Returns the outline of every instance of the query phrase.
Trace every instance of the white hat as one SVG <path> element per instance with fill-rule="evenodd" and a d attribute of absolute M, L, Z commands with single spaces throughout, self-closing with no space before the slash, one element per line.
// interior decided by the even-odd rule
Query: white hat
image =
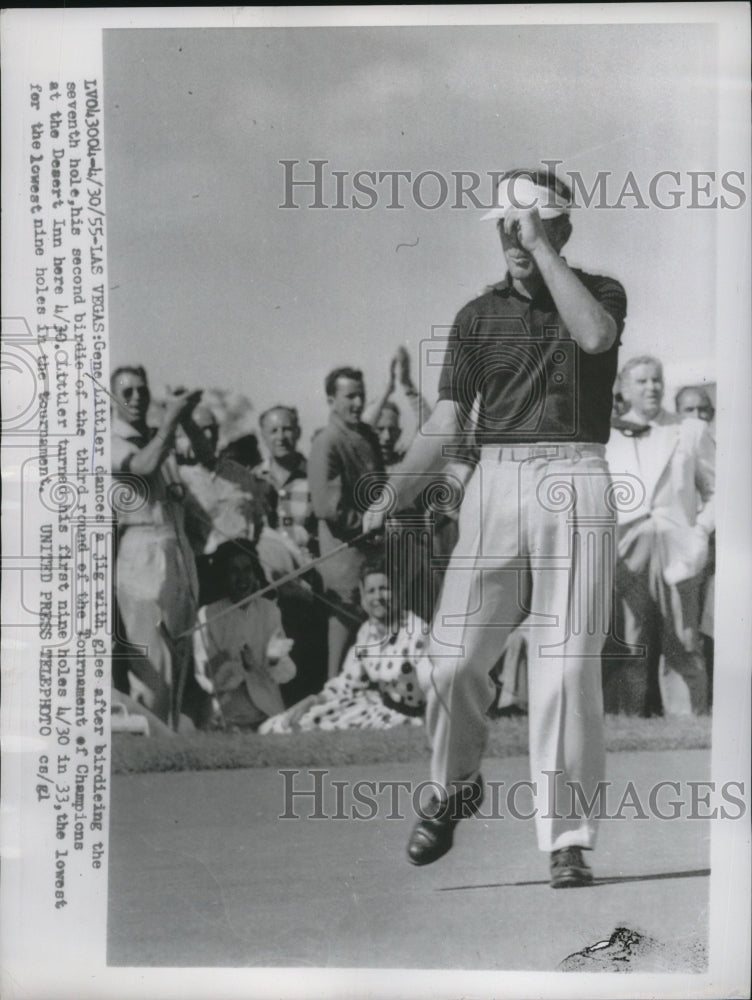
<path fill-rule="evenodd" d="M 509 209 L 516 209 L 520 210 L 537 208 L 541 219 L 550 219 L 569 213 L 571 205 L 569 201 L 547 186 L 537 184 L 530 176 L 522 174 L 501 178 L 497 188 L 494 208 L 482 217 L 480 221 L 496 220 L 504 217 Z"/>

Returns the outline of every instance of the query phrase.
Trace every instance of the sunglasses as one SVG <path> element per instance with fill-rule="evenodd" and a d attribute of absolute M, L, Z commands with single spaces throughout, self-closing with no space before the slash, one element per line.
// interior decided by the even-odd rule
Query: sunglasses
<path fill-rule="evenodd" d="M 144 386 L 137 386 L 135 387 L 126 387 L 121 390 L 121 394 L 125 400 L 129 400 L 135 396 L 147 397 L 149 393 L 148 387 Z"/>

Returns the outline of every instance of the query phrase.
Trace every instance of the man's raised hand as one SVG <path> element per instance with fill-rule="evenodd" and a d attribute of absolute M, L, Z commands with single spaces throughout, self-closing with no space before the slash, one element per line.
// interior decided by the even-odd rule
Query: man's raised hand
<path fill-rule="evenodd" d="M 514 237 L 519 245 L 527 252 L 533 253 L 537 250 L 551 246 L 543 221 L 536 206 L 531 208 L 510 208 L 504 216 L 504 232 L 508 235 Z"/>
<path fill-rule="evenodd" d="M 370 533 L 377 532 L 382 529 L 385 516 L 384 511 L 378 510 L 371 508 L 366 511 L 363 516 L 363 533 Z"/>

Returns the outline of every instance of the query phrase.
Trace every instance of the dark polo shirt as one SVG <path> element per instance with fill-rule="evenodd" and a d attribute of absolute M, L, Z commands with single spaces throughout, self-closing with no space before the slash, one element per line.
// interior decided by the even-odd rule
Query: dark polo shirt
<path fill-rule="evenodd" d="M 480 398 L 476 437 L 479 444 L 495 444 L 560 441 L 606 443 L 609 437 L 613 385 L 617 372 L 617 354 L 626 313 L 625 289 L 613 278 L 589 274 L 572 267 L 573 273 L 616 322 L 618 337 L 610 349 L 598 354 L 587 354 L 571 338 L 547 288 L 543 284 L 532 300 L 515 291 L 509 276 L 460 310 L 448 339 L 446 356 L 440 378 L 438 398 L 455 401 L 463 426 L 470 417 L 476 397 Z"/>

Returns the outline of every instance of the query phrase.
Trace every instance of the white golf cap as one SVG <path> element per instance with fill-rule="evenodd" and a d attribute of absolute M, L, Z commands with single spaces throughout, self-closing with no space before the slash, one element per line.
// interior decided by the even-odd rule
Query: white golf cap
<path fill-rule="evenodd" d="M 481 221 L 502 219 L 510 209 L 523 210 L 537 208 L 541 219 L 550 219 L 570 212 L 571 205 L 569 201 L 547 186 L 538 184 L 528 175 L 521 174 L 502 178 L 497 187 L 495 199 L 495 207 L 481 218 Z"/>

